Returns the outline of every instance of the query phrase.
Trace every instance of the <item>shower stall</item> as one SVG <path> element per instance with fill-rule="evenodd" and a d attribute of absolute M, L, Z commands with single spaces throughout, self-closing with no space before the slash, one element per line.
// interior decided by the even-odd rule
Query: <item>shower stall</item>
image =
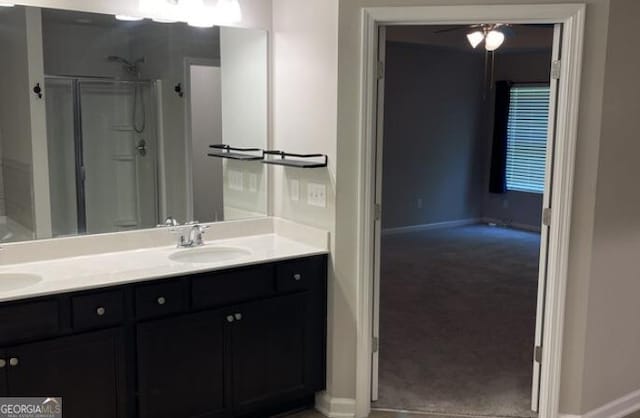
<path fill-rule="evenodd" d="M 120 80 L 101 78 L 57 76 L 46 76 L 45 82 L 52 225 L 53 236 L 101 233 L 152 227 L 158 223 L 158 201 L 157 170 L 158 152 L 155 113 L 155 82 L 144 80 Z"/>

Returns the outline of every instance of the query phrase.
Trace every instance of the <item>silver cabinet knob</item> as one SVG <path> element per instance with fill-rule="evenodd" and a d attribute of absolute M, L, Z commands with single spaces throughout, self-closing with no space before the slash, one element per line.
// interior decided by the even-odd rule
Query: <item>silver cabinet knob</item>
<path fill-rule="evenodd" d="M 232 315 L 228 315 L 226 319 L 228 320 L 226 321 L 230 323 L 234 322 L 234 316 Z"/>
<path fill-rule="evenodd" d="M 157 300 L 158 305 L 165 305 L 166 303 L 166 298 L 161 296 L 162 297 L 158 297 Z"/>
<path fill-rule="evenodd" d="M 106 312 L 106 309 L 103 307 L 98 307 L 96 310 L 97 315 L 100 316 L 104 316 Z"/>
<path fill-rule="evenodd" d="M 7 363 L 5 359 L 0 359 L 0 369 L 1 369 L 5 368 Z"/>
<path fill-rule="evenodd" d="M 242 320 L 242 314 L 240 313 L 236 313 L 235 315 L 234 313 L 235 320 L 239 320 L 238 321 Z"/>
<path fill-rule="evenodd" d="M 9 363 L 10 366 L 14 367 L 18 366 L 19 362 L 19 359 L 17 358 L 10 358 Z"/>
<path fill-rule="evenodd" d="M 302 279 L 302 275 L 300 274 L 294 274 L 293 278 L 294 278 L 295 281 L 300 281 Z"/>

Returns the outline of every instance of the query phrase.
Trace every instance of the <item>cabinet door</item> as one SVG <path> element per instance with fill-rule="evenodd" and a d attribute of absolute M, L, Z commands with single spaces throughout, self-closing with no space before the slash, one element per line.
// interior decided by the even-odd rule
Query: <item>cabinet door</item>
<path fill-rule="evenodd" d="M 0 397 L 4 397 L 8 396 L 7 377 L 7 369 L 9 366 L 8 359 L 5 352 L 0 351 Z"/>
<path fill-rule="evenodd" d="M 224 392 L 225 380 L 230 375 L 225 368 L 223 315 L 218 312 L 206 312 L 139 324 L 137 328 L 137 336 L 139 411 L 139 418 L 163 418 L 220 417 L 228 416 L 228 402 Z"/>
<path fill-rule="evenodd" d="M 14 360 L 7 370 L 9 395 L 15 397 L 63 397 L 63 413 L 65 418 L 124 418 L 124 403 L 123 399 L 124 377 L 123 340 L 120 330 L 110 330 L 101 332 L 68 337 L 14 347 L 6 350 L 8 357 Z"/>
<path fill-rule="evenodd" d="M 257 302 L 240 306 L 232 313 L 234 317 L 230 325 L 232 338 L 233 390 L 234 411 L 238 414 L 243 414 L 262 407 L 267 407 L 295 399 L 310 392 L 308 385 L 310 368 L 308 328 L 307 293 L 301 293 Z"/>

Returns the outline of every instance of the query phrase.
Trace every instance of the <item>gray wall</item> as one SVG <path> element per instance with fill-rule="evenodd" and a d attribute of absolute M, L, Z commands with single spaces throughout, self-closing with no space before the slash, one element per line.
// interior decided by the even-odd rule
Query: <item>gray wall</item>
<path fill-rule="evenodd" d="M 475 218 L 481 218 L 484 193 L 485 149 L 484 140 L 483 97 L 484 55 L 456 49 L 406 43 L 388 42 L 386 59 L 383 170 L 383 229 Z"/>
<path fill-rule="evenodd" d="M 511 191 L 503 194 L 490 194 L 488 190 L 495 99 L 493 90 L 487 93 L 488 100 L 483 98 L 484 71 L 484 55 L 467 50 L 408 43 L 388 42 L 385 87 L 385 107 L 383 177 L 383 229 L 461 220 L 483 219 L 524 228 L 539 228 L 542 205 L 542 194 Z M 519 82 L 548 82 L 551 57 L 551 51 L 497 52 L 495 60 L 495 79 Z"/>
<path fill-rule="evenodd" d="M 508 191 L 503 194 L 496 194 L 488 193 L 489 187 L 489 173 L 490 161 L 487 161 L 487 166 L 483 213 L 484 218 L 504 224 L 529 228 L 539 228 L 541 224 L 542 194 Z M 495 80 L 509 80 L 517 83 L 530 82 L 548 82 L 550 78 L 551 50 L 547 52 L 532 52 L 496 54 L 495 65 Z M 486 120 L 494 121 L 495 97 L 492 93 L 490 105 L 486 107 L 488 112 Z M 493 123 L 489 123 L 487 131 L 487 148 L 490 154 L 493 132 Z"/>
<path fill-rule="evenodd" d="M 593 250 L 590 262 L 591 276 L 586 323 L 585 356 L 585 369 L 583 377 L 583 410 L 590 410 L 640 388 L 640 328 L 638 324 L 640 316 L 640 264 L 637 259 L 640 252 L 640 194 L 638 190 L 640 143 L 638 136 L 640 129 L 640 57 L 637 46 L 629 41 L 636 36 L 640 14 L 640 3 L 636 0 L 616 0 L 611 2 L 607 49 L 601 134 L 593 236 Z"/>
<path fill-rule="evenodd" d="M 0 40 L 0 48 L 2 55 L 0 62 L 0 129 L 0 138 L 2 138 L 2 176 L 4 184 L 5 213 L 7 217 L 33 232 L 35 228 L 32 174 L 31 115 L 29 90 L 28 57 L 27 23 L 25 10 L 22 6 L 4 10 L 0 17 L 3 36 Z"/>

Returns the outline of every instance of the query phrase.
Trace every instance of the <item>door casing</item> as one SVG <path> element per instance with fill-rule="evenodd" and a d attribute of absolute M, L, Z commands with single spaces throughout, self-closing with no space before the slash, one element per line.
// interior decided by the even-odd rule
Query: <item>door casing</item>
<path fill-rule="evenodd" d="M 539 418 L 557 418 L 559 413 L 560 373 L 564 318 L 576 144 L 584 30 L 585 4 L 577 4 L 520 5 L 427 6 L 421 7 L 375 7 L 362 9 L 360 126 L 358 145 L 359 186 L 357 200 L 358 209 L 357 222 L 358 231 L 357 250 L 357 320 L 356 401 L 356 417 L 367 417 L 371 408 L 373 333 L 373 319 L 377 308 L 374 304 L 375 273 L 379 266 L 375 243 L 377 168 L 379 157 L 377 153 L 379 32 L 381 25 L 417 25 L 468 24 L 491 22 L 537 24 L 562 24 L 563 34 L 561 45 L 562 59 L 558 89 L 557 118 L 554 157 L 552 163 L 553 175 L 551 187 L 554 192 L 550 199 L 551 220 L 549 234 L 545 311 L 542 338 L 545 342 L 542 349 Z"/>

